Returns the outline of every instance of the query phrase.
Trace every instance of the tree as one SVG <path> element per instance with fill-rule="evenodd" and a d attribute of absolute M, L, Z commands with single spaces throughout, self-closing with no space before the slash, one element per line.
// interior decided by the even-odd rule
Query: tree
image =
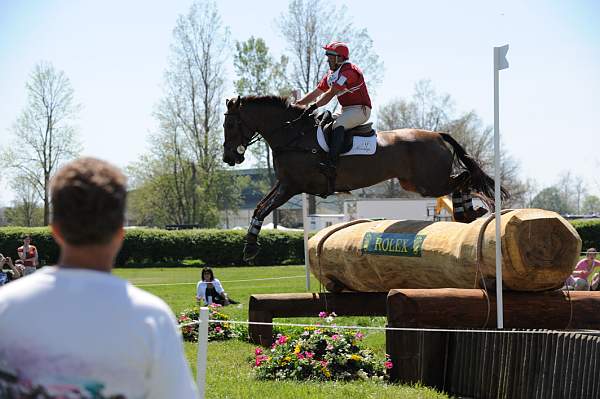
<path fill-rule="evenodd" d="M 385 104 L 378 110 L 378 130 L 390 130 L 404 128 L 415 128 L 436 131 L 450 132 L 469 154 L 475 158 L 488 173 L 492 173 L 494 164 L 493 143 L 493 135 L 492 128 L 484 126 L 479 116 L 473 110 L 458 116 L 455 115 L 453 99 L 447 94 L 442 95 L 438 94 L 429 80 L 421 80 L 415 84 L 414 94 L 408 99 L 398 99 Z M 506 207 L 524 203 L 527 186 L 518 179 L 519 165 L 506 151 L 501 151 L 501 169 L 500 173 L 501 183 L 511 194 L 511 198 L 502 205 Z M 406 196 L 403 192 L 400 196 Z"/>
<path fill-rule="evenodd" d="M 39 197 L 33 185 L 25 175 L 19 175 L 11 182 L 10 186 L 15 194 L 15 199 L 11 208 L 7 208 L 5 216 L 8 225 L 33 227 L 43 225 L 43 209 L 40 205 L 39 201 Z"/>
<path fill-rule="evenodd" d="M 74 91 L 69 80 L 63 71 L 57 71 L 50 63 L 40 62 L 35 67 L 26 85 L 27 95 L 27 105 L 13 125 L 13 142 L 11 148 L 7 149 L 3 155 L 5 165 L 15 170 L 31 184 L 38 197 L 43 203 L 43 222 L 46 226 L 49 222 L 50 199 L 49 194 L 49 185 L 50 179 L 61 163 L 78 155 L 81 147 L 76 136 L 74 122 L 80 107 L 74 100 Z"/>
<path fill-rule="evenodd" d="M 592 214 L 600 214 L 600 198 L 594 195 L 587 195 L 583 200 L 581 211 L 582 212 L 587 215 Z"/>
<path fill-rule="evenodd" d="M 351 47 L 350 58 L 362 68 L 368 85 L 374 86 L 381 81 L 383 64 L 373 49 L 373 43 L 367 30 L 355 28 L 347 14 L 347 8 L 344 6 L 337 8 L 332 4 L 315 0 L 291 0 L 288 4 L 288 10 L 279 17 L 278 24 L 281 34 L 287 42 L 292 68 L 292 84 L 303 91 L 308 92 L 314 89 L 326 71 L 327 65 L 322 46 L 333 40 L 338 40 L 350 43 Z"/>
<path fill-rule="evenodd" d="M 313 90 L 325 73 L 328 67 L 322 46 L 333 40 L 348 42 L 350 46 L 350 59 L 362 68 L 368 88 L 372 93 L 383 76 L 383 64 L 373 49 L 373 42 L 367 30 L 355 28 L 347 14 L 347 8 L 343 6 L 336 8 L 333 4 L 316 0 L 290 0 L 288 4 L 288 10 L 281 15 L 277 22 L 281 34 L 287 42 L 292 70 L 291 77 L 291 82 L 295 89 L 299 89 L 306 93 Z M 308 213 L 312 214 L 316 213 L 316 199 L 314 195 L 309 195 Z"/>
<path fill-rule="evenodd" d="M 264 39 L 251 37 L 244 42 L 236 42 L 236 53 L 234 56 L 234 68 L 238 79 L 233 83 L 239 95 L 263 95 L 272 94 L 289 95 L 291 91 L 291 87 L 286 76 L 286 72 L 288 61 L 288 57 L 282 55 L 279 61 L 275 61 L 266 44 Z"/>
<path fill-rule="evenodd" d="M 575 207 L 577 214 L 581 214 L 581 209 L 582 201 L 587 192 L 586 184 L 581 176 L 574 176 L 573 187 L 575 195 L 574 197 L 575 201 Z"/>
<path fill-rule="evenodd" d="M 238 78 L 234 83 L 239 95 L 263 95 L 275 93 L 282 95 L 289 96 L 292 90 L 286 76 L 288 58 L 283 55 L 277 63 L 270 54 L 266 44 L 262 38 L 256 38 L 252 36 L 246 42 L 236 42 L 236 53 L 234 57 L 234 65 L 236 74 Z M 260 142 L 250 149 L 257 160 L 258 166 L 266 169 L 270 187 L 275 184 L 276 179 L 272 163 L 272 152 L 266 142 Z M 276 229 L 278 222 L 278 210 L 273 210 L 273 222 Z"/>
<path fill-rule="evenodd" d="M 231 178 L 230 173 L 221 166 L 221 146 L 222 134 L 221 121 L 226 77 L 224 73 L 229 47 L 229 31 L 222 24 L 215 2 L 198 0 L 193 3 L 187 14 L 178 17 L 174 31 L 168 68 L 165 73 L 164 95 L 157 106 L 155 116 L 159 123 L 159 131 L 151 137 L 152 150 L 128 169 L 132 177 L 134 190 L 130 204 L 131 214 L 139 223 L 157 225 L 172 224 L 192 224 L 208 227 L 217 226 L 219 219 L 219 211 L 224 207 L 235 207 L 239 203 L 240 181 Z"/>
<path fill-rule="evenodd" d="M 533 198 L 531 205 L 533 208 L 537 208 L 544 209 L 556 212 L 562 214 L 566 214 L 569 210 L 568 205 L 561 194 L 561 190 L 555 186 L 551 186 L 544 189 Z"/>

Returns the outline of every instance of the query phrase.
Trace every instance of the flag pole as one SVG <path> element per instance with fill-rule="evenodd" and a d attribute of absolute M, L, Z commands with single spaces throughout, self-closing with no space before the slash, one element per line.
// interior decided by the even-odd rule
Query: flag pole
<path fill-rule="evenodd" d="M 503 329 L 503 298 L 502 267 L 501 234 L 501 201 L 500 150 L 499 115 L 499 71 L 508 68 L 508 64 L 506 56 L 509 46 L 505 45 L 500 47 L 494 47 L 494 145 L 495 185 L 495 227 L 496 240 L 495 244 L 496 264 L 496 290 L 497 312 L 497 329 Z"/>

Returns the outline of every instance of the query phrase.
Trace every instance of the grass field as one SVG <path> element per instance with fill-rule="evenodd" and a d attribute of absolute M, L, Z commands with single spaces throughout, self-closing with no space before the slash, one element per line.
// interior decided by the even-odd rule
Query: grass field
<path fill-rule="evenodd" d="M 424 387 L 410 387 L 393 384 L 369 382 L 336 383 L 302 382 L 268 382 L 255 380 L 248 359 L 253 353 L 254 346 L 238 340 L 232 340 L 224 342 L 209 342 L 206 398 L 259 398 L 263 399 L 276 398 L 406 398 L 410 399 L 423 398 L 446 398 L 449 397 Z M 247 320 L 249 298 L 250 294 L 301 292 L 305 291 L 304 266 L 273 266 L 271 267 L 231 267 L 214 269 L 216 277 L 220 279 L 229 295 L 241 303 L 224 308 L 224 313 L 228 314 L 232 320 Z M 114 274 L 129 280 L 133 284 L 163 298 L 175 313 L 195 305 L 195 285 L 199 278 L 199 268 L 145 268 L 143 269 L 115 269 Z M 336 319 L 337 325 L 381 326 L 385 324 L 385 317 L 340 317 Z M 365 331 L 365 344 L 380 354 L 385 352 L 384 332 Z M 185 343 L 186 355 L 194 372 L 196 367 L 196 344 Z M 315 318 L 278 319 L 275 321 L 288 322 L 316 323 L 319 319 Z M 311 281 L 311 291 L 319 291 L 318 283 L 313 277 Z M 255 279 L 266 279 L 259 281 L 251 281 Z"/>

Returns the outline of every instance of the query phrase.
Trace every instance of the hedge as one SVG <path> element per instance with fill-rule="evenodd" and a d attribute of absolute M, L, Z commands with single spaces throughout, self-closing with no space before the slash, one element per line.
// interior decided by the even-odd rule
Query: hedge
<path fill-rule="evenodd" d="M 199 260 L 205 264 L 213 266 L 243 265 L 247 263 L 242 260 L 245 231 L 202 229 L 173 231 L 158 229 L 143 228 L 127 230 L 122 248 L 116 262 L 118 266 L 140 266 L 167 263 L 178 265 L 185 259 Z M 299 264 L 304 262 L 303 232 L 262 231 L 259 240 L 261 249 L 253 264 L 262 265 Z M 35 228 L 5 227 L 0 229 L 0 254 L 16 257 L 16 248 L 22 244 L 21 236 L 28 232 L 32 238 L 32 244 L 38 248 L 40 260 L 48 264 L 56 264 L 60 252 L 52 237 L 48 228 Z"/>
<path fill-rule="evenodd" d="M 585 251 L 589 248 L 593 247 L 599 250 L 600 244 L 600 220 L 575 220 L 570 222 L 575 228 L 580 236 L 582 240 L 582 251 Z"/>
<path fill-rule="evenodd" d="M 180 265 L 186 259 L 198 260 L 202 263 L 214 266 L 246 265 L 242 259 L 245 231 L 238 231 L 211 229 L 203 229 L 172 231 L 159 229 L 143 228 L 127 230 L 124 243 L 117 259 L 117 266 L 149 266 L 160 264 Z M 262 231 L 259 239 L 261 250 L 253 264 L 260 265 L 304 264 L 303 232 Z M 59 251 L 51 236 L 49 228 L 2 227 L 0 231 L 0 254 L 16 257 L 16 248 L 23 244 L 20 237 L 25 233 L 29 233 L 40 254 L 40 260 L 48 264 L 56 264 Z M 600 221 L 571 221 L 581 238 L 583 250 L 590 247 L 600 248 Z"/>

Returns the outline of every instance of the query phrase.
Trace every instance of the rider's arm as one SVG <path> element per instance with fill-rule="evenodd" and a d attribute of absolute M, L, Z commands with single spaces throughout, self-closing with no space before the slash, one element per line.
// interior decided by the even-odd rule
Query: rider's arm
<path fill-rule="evenodd" d="M 298 105 L 302 105 L 305 106 L 309 104 L 319 97 L 324 92 L 317 88 L 316 88 L 294 104 Z"/>
<path fill-rule="evenodd" d="M 320 107 L 325 105 L 334 97 L 341 91 L 345 90 L 344 89 L 343 87 L 337 85 L 333 85 L 330 89 L 321 96 L 315 103 L 317 107 Z"/>

